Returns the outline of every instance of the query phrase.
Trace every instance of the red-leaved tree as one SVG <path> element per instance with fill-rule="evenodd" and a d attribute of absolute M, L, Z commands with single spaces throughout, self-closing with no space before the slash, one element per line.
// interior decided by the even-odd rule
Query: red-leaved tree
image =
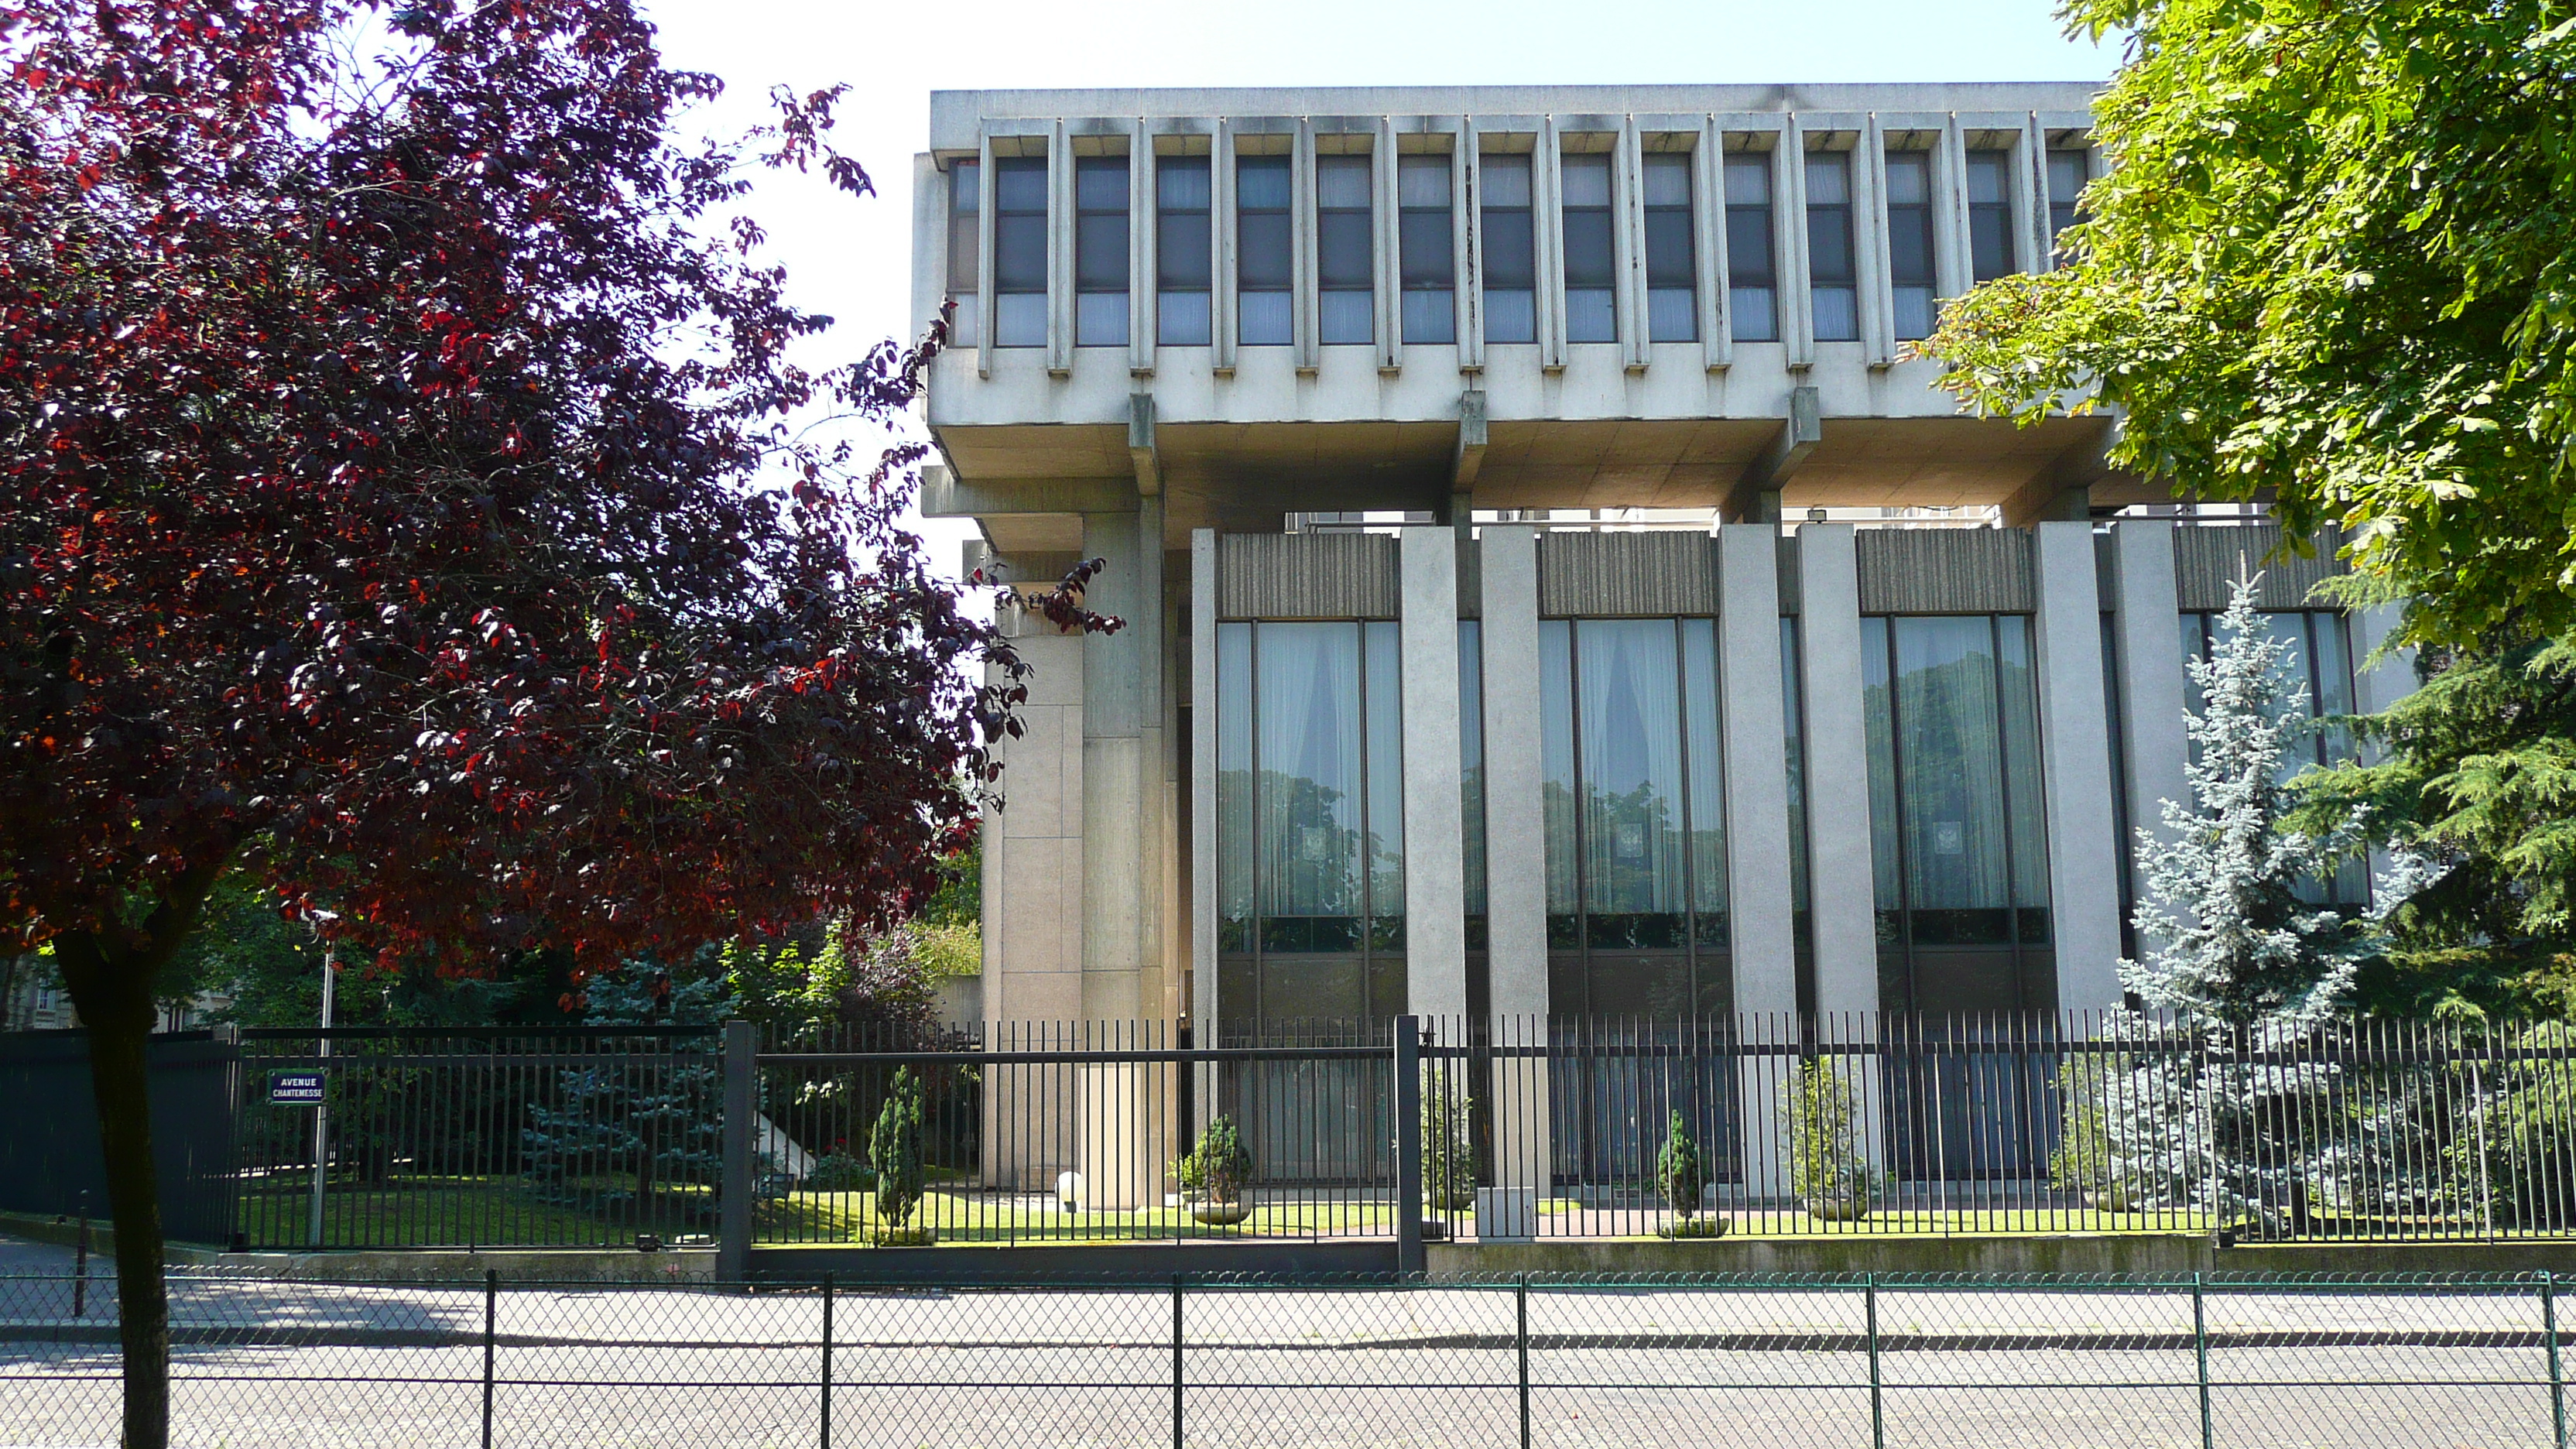
<path fill-rule="evenodd" d="M 129 1446 L 165 1442 L 167 1337 L 144 1062 L 153 981 L 226 871 L 256 871 L 329 932 L 359 921 L 392 966 L 469 970 L 492 952 L 553 943 L 591 963 L 779 929 L 822 913 L 877 924 L 927 896 L 993 772 L 977 741 L 1007 728 L 1019 687 L 971 688 L 962 666 L 1015 660 L 894 526 L 915 452 L 802 442 L 816 412 L 886 422 L 913 397 L 926 346 L 811 370 L 790 357 L 829 322 L 791 306 L 743 207 L 758 167 L 816 168 L 855 196 L 867 177 L 826 143 L 833 93 L 778 97 L 774 123 L 735 144 L 683 143 L 677 123 L 717 82 L 666 68 L 628 0 L 18 0 L 0 22 L 0 671 L 0 947 L 50 949 L 88 1028 L 121 1280 Z M 1076 577 L 1048 605 L 1064 627 L 1115 626 L 1079 612 Z"/>

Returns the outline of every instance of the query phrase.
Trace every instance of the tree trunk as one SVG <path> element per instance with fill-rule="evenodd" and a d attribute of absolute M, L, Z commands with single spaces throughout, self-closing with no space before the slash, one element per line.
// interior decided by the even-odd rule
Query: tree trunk
<path fill-rule="evenodd" d="M 168 1435 L 168 1316 L 163 1270 L 164 1243 L 151 1138 L 150 1101 L 146 1046 L 155 1017 L 149 972 L 110 958 L 95 941 L 61 940 L 66 982 L 88 1031 L 94 1095 L 114 1238 L 119 1292 L 119 1329 L 123 1368 L 125 1449 L 165 1449 Z"/>

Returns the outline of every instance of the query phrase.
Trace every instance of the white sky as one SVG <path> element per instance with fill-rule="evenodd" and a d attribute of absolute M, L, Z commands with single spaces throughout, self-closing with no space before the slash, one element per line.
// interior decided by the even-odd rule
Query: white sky
<path fill-rule="evenodd" d="M 931 89 L 1212 85 L 1581 84 L 2105 80 L 2119 60 L 2118 49 L 2065 40 L 2046 0 L 1830 0 L 1676 3 L 1493 0 L 1473 6 L 1409 0 L 1310 0 L 1296 7 L 1217 0 L 1130 0 L 1124 5 L 958 0 L 826 4 L 818 0 L 642 0 L 673 65 L 721 75 L 730 94 L 707 124 L 733 129 L 759 118 L 770 86 L 850 85 L 834 140 L 871 172 L 881 196 L 851 203 L 815 180 L 766 180 L 753 208 L 789 271 L 791 299 L 840 321 L 813 362 L 841 359 L 908 328 L 910 162 L 925 143 Z M 970 523 L 926 523 L 942 572 L 953 572 Z"/>

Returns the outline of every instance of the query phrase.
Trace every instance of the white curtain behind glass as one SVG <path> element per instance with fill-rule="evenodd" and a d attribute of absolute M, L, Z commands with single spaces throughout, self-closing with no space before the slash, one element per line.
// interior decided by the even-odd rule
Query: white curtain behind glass
<path fill-rule="evenodd" d="M 1258 626 L 1256 723 L 1259 756 L 1260 914 L 1265 917 L 1358 915 L 1361 910 L 1361 715 L 1359 629 L 1336 623 L 1266 623 Z"/>
<path fill-rule="evenodd" d="M 2002 758 L 1991 621 L 1985 617 L 1914 617 L 1895 618 L 1898 766 L 1901 773 L 1909 906 L 1914 910 L 2000 908 L 2009 905 Z"/>
<path fill-rule="evenodd" d="M 1577 623 L 1578 724 L 1587 858 L 1586 907 L 1595 913 L 1677 912 L 1687 909 L 1683 886 L 1680 702 L 1674 623 L 1669 620 L 1584 620 Z"/>

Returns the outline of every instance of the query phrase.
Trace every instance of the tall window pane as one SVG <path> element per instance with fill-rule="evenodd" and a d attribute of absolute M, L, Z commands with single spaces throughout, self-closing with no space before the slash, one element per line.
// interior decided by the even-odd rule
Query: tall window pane
<path fill-rule="evenodd" d="M 1692 186 L 1692 157 L 1687 154 L 1654 154 L 1644 158 L 1644 211 L 1649 339 L 1654 342 L 1687 342 L 1697 340 L 1696 270 Z"/>
<path fill-rule="evenodd" d="M 2049 195 L 2049 223 L 2052 245 L 2056 244 L 2059 235 L 2074 223 L 2080 194 L 2086 183 L 2089 169 L 2087 152 L 2077 149 L 2052 149 L 2047 154 L 2047 172 Z M 2061 247 L 2058 255 L 2065 255 Z"/>
<path fill-rule="evenodd" d="M 952 342 L 958 347 L 977 347 L 981 341 L 980 312 L 980 164 L 973 160 L 959 160 L 950 165 L 947 296 L 955 304 L 952 316 Z"/>
<path fill-rule="evenodd" d="M 1321 343 L 1328 345 L 1373 343 L 1374 339 L 1373 241 L 1371 217 L 1371 157 L 1366 155 L 1320 156 L 1317 165 L 1318 210 L 1317 227 Z"/>
<path fill-rule="evenodd" d="M 1156 160 L 1157 219 L 1157 341 L 1163 345 L 1198 346 L 1210 343 L 1212 281 L 1210 211 L 1212 196 L 1209 158 L 1170 156 Z"/>
<path fill-rule="evenodd" d="M 1849 158 L 1841 153 L 1811 152 L 1806 154 L 1807 215 L 1814 336 L 1817 341 L 1858 340 L 1857 275 L 1850 198 Z"/>
<path fill-rule="evenodd" d="M 1452 158 L 1446 155 L 1420 154 L 1400 157 L 1398 180 L 1402 340 L 1407 342 L 1448 343 L 1455 342 L 1455 263 L 1451 196 Z"/>
<path fill-rule="evenodd" d="M 1802 977 L 1811 977 L 1812 930 L 1809 897 L 1809 862 L 1802 720 L 1803 704 L 1797 618 L 1784 616 L 1780 621 L 1784 722 L 1784 745 L 1789 823 L 1794 949 L 1810 963 L 1802 970 Z M 1801 1009 L 1814 1009 L 1811 981 L 1808 999 Z"/>
<path fill-rule="evenodd" d="M 1246 156 L 1238 158 L 1237 192 L 1239 341 L 1250 346 L 1285 346 L 1293 342 L 1292 283 L 1291 170 L 1286 156 Z"/>
<path fill-rule="evenodd" d="M 1463 887 L 1469 951 L 1486 950 L 1487 884 L 1484 786 L 1485 774 L 1482 723 L 1481 629 L 1478 620 L 1462 620 L 1458 625 Z"/>
<path fill-rule="evenodd" d="M 1864 719 L 1868 758 L 1868 775 L 1877 938 L 1882 948 L 1902 946 L 1904 894 L 1900 877 L 1902 858 L 1898 846 L 1898 815 L 1892 664 L 1889 621 L 1882 617 L 1864 617 L 1862 624 L 1864 679 Z M 1903 1001 L 1902 991 L 1882 991 L 1882 1000 L 1893 1009 Z"/>
<path fill-rule="evenodd" d="M 1260 625 L 1256 660 L 1259 848 L 1263 864 L 1259 898 L 1264 951 L 1357 951 L 1363 903 L 1362 752 L 1358 630 L 1339 624 L 1272 623 Z"/>
<path fill-rule="evenodd" d="M 1576 827 L 1577 809 L 1574 752 L 1571 624 L 1562 620 L 1540 621 L 1540 703 L 1542 722 L 1542 796 L 1548 935 L 1551 948 L 1578 946 L 1578 931 Z"/>
<path fill-rule="evenodd" d="M 1079 157 L 1076 168 L 1076 341 L 1081 346 L 1124 346 L 1128 340 L 1130 177 L 1128 157 Z"/>
<path fill-rule="evenodd" d="M 2017 940 L 2026 945 L 2046 944 L 2051 938 L 2043 788 L 2038 739 L 2037 685 L 2028 618 L 2009 614 L 1995 618 L 1998 655 L 1997 694 L 2003 734 Z"/>
<path fill-rule="evenodd" d="M 1044 157 L 1008 157 L 995 160 L 994 274 L 995 310 L 993 343 L 1001 347 L 1032 347 L 1045 345 L 1047 325 L 1047 163 Z"/>
<path fill-rule="evenodd" d="M 1252 759 L 1253 683 L 1250 623 L 1227 623 L 1218 625 L 1218 685 L 1219 951 L 1250 953 L 1254 918 L 1254 828 Z"/>
<path fill-rule="evenodd" d="M 1489 152 L 1482 157 L 1479 169 L 1482 188 L 1480 223 L 1484 252 L 1483 291 L 1486 341 L 1497 343 L 1535 342 L 1535 262 L 1530 156 Z"/>
<path fill-rule="evenodd" d="M 1723 773 L 1718 724 L 1718 661 L 1713 620 L 1704 618 L 1681 619 L 1683 736 L 1687 744 L 1690 901 L 1695 945 L 1717 950 L 1729 945 L 1729 926 Z"/>
<path fill-rule="evenodd" d="M 1727 156 L 1724 170 L 1728 260 L 1728 301 L 1733 339 L 1740 341 L 1776 341 L 1779 337 L 1776 303 L 1776 282 L 1770 156 L 1756 153 Z"/>
<path fill-rule="evenodd" d="M 1563 251 L 1568 342 L 1611 342 L 1616 340 L 1615 273 L 1612 226 L 1612 172 L 1607 154 L 1567 155 L 1561 158 Z"/>
<path fill-rule="evenodd" d="M 1402 792 L 1402 721 L 1400 625 L 1388 620 L 1364 624 L 1367 749 L 1367 850 L 1369 881 L 1370 946 L 1375 950 L 1400 950 L 1403 944 L 1404 884 L 1404 846 Z"/>
<path fill-rule="evenodd" d="M 1930 156 L 1927 152 L 1890 152 L 1885 156 L 1890 247 L 1889 257 L 1895 337 L 1900 340 L 1920 340 L 1931 333 L 1935 308 L 1935 278 Z"/>
<path fill-rule="evenodd" d="M 1577 720 L 1583 839 L 1592 847 L 1584 862 L 1587 945 L 1602 948 L 1679 949 L 1685 904 L 1679 684 L 1671 620 L 1586 620 L 1576 623 L 1578 681 Z"/>
<path fill-rule="evenodd" d="M 1903 763 L 1905 885 L 1916 943 L 1939 945 L 2008 944 L 2010 883 L 2002 731 L 1991 619 L 1971 617 L 1904 617 L 1895 621 L 1899 755 Z"/>
<path fill-rule="evenodd" d="M 1966 161 L 1970 246 L 1973 279 L 1980 282 L 1995 279 L 2012 272 L 2011 209 L 2009 198 L 2009 152 L 1982 150 L 1967 153 Z"/>

